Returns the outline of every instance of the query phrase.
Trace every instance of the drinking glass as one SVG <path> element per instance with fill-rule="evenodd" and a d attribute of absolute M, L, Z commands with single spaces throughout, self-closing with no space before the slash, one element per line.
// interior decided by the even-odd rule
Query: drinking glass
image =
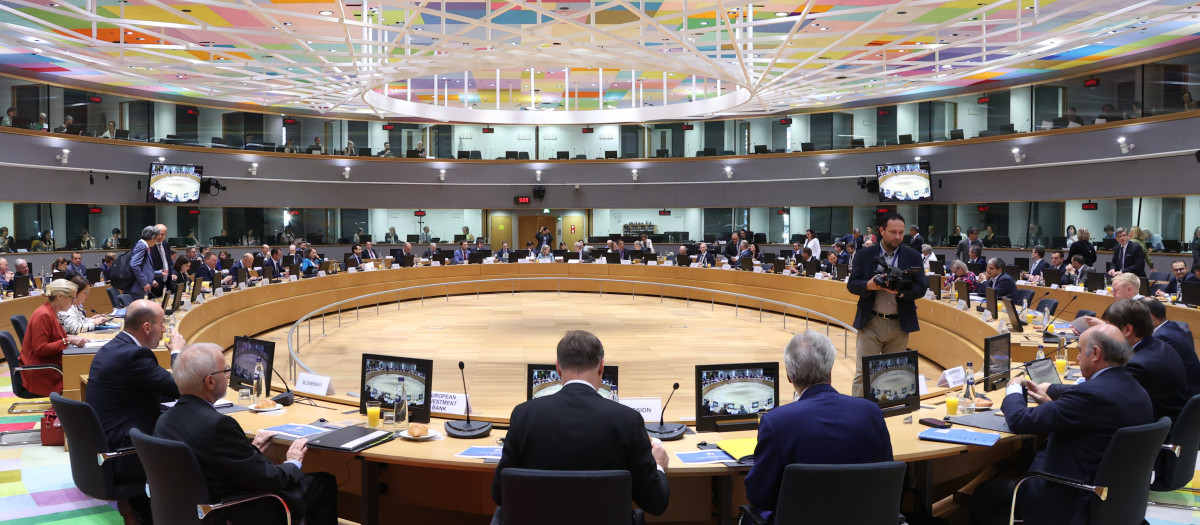
<path fill-rule="evenodd" d="M 382 430 L 393 433 L 395 432 L 396 415 L 394 411 L 387 411 L 382 414 Z"/>
<path fill-rule="evenodd" d="M 366 404 L 366 408 L 368 420 L 367 426 L 370 428 L 378 428 L 380 423 L 381 407 L 381 403 L 378 401 L 368 401 Z"/>
<path fill-rule="evenodd" d="M 243 388 L 238 391 L 238 405 L 244 407 L 250 407 L 252 398 L 251 390 L 247 388 Z"/>

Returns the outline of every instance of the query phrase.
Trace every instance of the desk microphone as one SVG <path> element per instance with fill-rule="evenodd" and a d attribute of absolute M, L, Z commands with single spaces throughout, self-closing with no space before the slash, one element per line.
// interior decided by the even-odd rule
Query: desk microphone
<path fill-rule="evenodd" d="M 469 397 L 466 403 L 466 421 L 448 421 L 443 424 L 448 436 L 455 438 L 468 439 L 480 438 L 488 436 L 492 430 L 493 424 L 490 422 L 471 421 L 470 414 Z M 464 397 L 466 397 L 467 391 L 465 380 L 465 365 L 463 361 L 459 361 L 458 365 L 462 379 L 464 389 Z"/>
<path fill-rule="evenodd" d="M 678 423 L 665 424 L 665 410 L 673 396 L 679 387 L 679 382 L 673 384 L 672 391 L 663 407 L 662 413 L 660 415 L 660 421 L 658 424 L 646 423 L 647 432 L 652 436 L 664 441 L 681 439 L 686 431 L 686 425 Z"/>
<path fill-rule="evenodd" d="M 293 404 L 294 400 L 294 393 L 282 375 L 272 367 L 271 369 L 284 385 L 286 391 L 273 397 L 272 400 L 283 406 L 289 406 Z"/>
<path fill-rule="evenodd" d="M 1050 295 L 1051 291 L 1047 291 L 1040 297 L 1039 297 L 1027 305 L 1023 313 L 1027 312 L 1029 307 L 1034 307 L 1036 312 L 1036 310 L 1038 302 Z"/>

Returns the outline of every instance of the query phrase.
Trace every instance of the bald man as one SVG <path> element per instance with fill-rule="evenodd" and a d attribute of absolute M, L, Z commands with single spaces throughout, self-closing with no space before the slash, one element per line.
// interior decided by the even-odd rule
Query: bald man
<path fill-rule="evenodd" d="M 172 375 L 160 366 L 151 349 L 158 347 L 165 330 L 163 309 L 155 302 L 143 299 L 133 302 L 126 310 L 124 329 L 98 351 L 93 359 L 89 373 L 86 401 L 95 411 L 107 439 L 109 450 L 115 450 L 133 446 L 129 436 L 130 429 L 136 428 L 145 433 L 152 433 L 160 414 L 159 401 L 175 400 L 180 395 Z M 147 478 L 136 455 L 113 459 L 113 470 L 117 483 L 142 482 Z M 144 523 L 143 517 L 149 517 L 149 501 L 143 497 L 131 500 L 131 505 L 137 518 Z M 174 358 L 185 343 L 177 331 L 172 331 L 167 347 Z"/>
<path fill-rule="evenodd" d="M 310 525 L 337 525 L 337 484 L 334 476 L 323 472 L 306 474 L 301 471 L 307 448 L 307 439 L 295 440 L 286 452 L 286 461 L 276 466 L 264 455 L 275 433 L 262 431 L 251 442 L 237 421 L 216 411 L 214 403 L 225 397 L 231 371 L 220 348 L 212 343 L 199 343 L 185 347 L 174 364 L 175 381 L 181 395 L 177 404 L 160 417 L 154 431 L 154 436 L 182 442 L 190 447 L 204 473 L 209 493 L 214 500 L 222 500 L 253 492 L 269 491 L 280 495 L 287 501 L 295 524 L 305 517 Z M 214 512 L 216 523 L 284 524 L 283 508 L 276 503 L 241 505 Z"/>

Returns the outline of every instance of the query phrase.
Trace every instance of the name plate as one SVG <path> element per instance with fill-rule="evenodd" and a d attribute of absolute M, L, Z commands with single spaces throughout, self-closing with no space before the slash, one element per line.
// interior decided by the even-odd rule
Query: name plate
<path fill-rule="evenodd" d="M 320 271 L 320 269 L 317 273 L 317 274 L 319 277 L 323 277 L 327 275 L 325 271 Z"/>
<path fill-rule="evenodd" d="M 294 282 L 298 280 L 298 276 L 294 275 L 290 275 L 288 279 L 290 283 L 291 282 Z"/>
<path fill-rule="evenodd" d="M 351 267 L 348 267 L 348 273 L 357 273 L 357 269 L 353 266 L 349 266 Z"/>
<path fill-rule="evenodd" d="M 651 260 L 646 263 L 647 266 L 657 266 L 658 264 L 657 260 Z"/>
<path fill-rule="evenodd" d="M 579 259 L 572 259 L 567 261 L 568 264 L 577 264 L 581 262 Z"/>
<path fill-rule="evenodd" d="M 690 266 L 692 268 L 699 268 L 701 264 L 697 263 L 691 263 Z"/>
<path fill-rule="evenodd" d="M 294 389 L 297 392 L 313 395 L 333 395 L 335 391 L 331 377 L 303 372 L 298 374 L 295 384 Z"/>
<path fill-rule="evenodd" d="M 495 259 L 491 257 L 489 257 L 484 259 L 483 264 L 493 264 L 495 261 Z"/>
<path fill-rule="evenodd" d="M 431 395 L 431 412 L 452 414 L 457 415 L 465 415 L 469 399 L 466 394 L 440 392 L 434 391 Z"/>
<path fill-rule="evenodd" d="M 965 381 L 965 371 L 962 366 L 944 370 L 939 379 L 936 386 L 940 387 L 955 388 L 963 385 Z"/>
<path fill-rule="evenodd" d="M 645 422 L 652 422 L 657 423 L 662 418 L 662 397 L 620 397 L 619 403 L 634 409 L 642 416 Z"/>
<path fill-rule="evenodd" d="M 437 260 L 432 260 L 430 264 L 432 266 L 441 266 L 441 262 Z"/>
<path fill-rule="evenodd" d="M 632 264 L 632 262 L 631 260 L 623 259 L 619 263 L 625 265 Z"/>
<path fill-rule="evenodd" d="M 755 266 L 752 271 L 754 273 L 763 273 L 763 269 L 761 267 L 757 266 Z"/>
<path fill-rule="evenodd" d="M 1074 292 L 1085 292 L 1085 286 L 1070 285 L 1066 285 L 1062 287 L 1064 290 Z"/>
<path fill-rule="evenodd" d="M 242 281 L 244 282 L 239 283 L 238 288 L 240 290 L 246 290 L 248 286 L 246 282 Z"/>

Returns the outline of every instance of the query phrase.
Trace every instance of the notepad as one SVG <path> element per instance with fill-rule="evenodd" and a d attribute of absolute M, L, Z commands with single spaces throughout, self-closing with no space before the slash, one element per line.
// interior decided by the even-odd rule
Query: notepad
<path fill-rule="evenodd" d="M 502 453 L 502 447 L 498 446 L 473 446 L 455 455 L 456 457 L 473 458 L 479 458 L 486 459 L 493 458 L 497 459 L 501 457 Z"/>
<path fill-rule="evenodd" d="M 918 437 L 925 440 L 980 446 L 992 446 L 998 441 L 1000 436 L 997 434 L 983 433 L 958 428 L 942 429 L 935 429 L 931 428 L 920 433 Z"/>
<path fill-rule="evenodd" d="M 757 443 L 757 438 L 743 438 L 739 439 L 727 439 L 716 443 L 719 448 L 729 454 L 732 458 L 736 458 L 739 462 L 745 460 L 753 458 L 754 453 Z"/>
<path fill-rule="evenodd" d="M 677 457 L 686 464 L 694 464 L 717 463 L 734 461 L 734 458 L 722 450 L 703 450 L 694 452 L 675 453 Z"/>
<path fill-rule="evenodd" d="M 264 429 L 263 431 L 273 432 L 280 436 L 285 437 L 297 438 L 308 437 L 327 432 L 330 430 L 310 425 L 298 424 L 283 424 Z"/>

